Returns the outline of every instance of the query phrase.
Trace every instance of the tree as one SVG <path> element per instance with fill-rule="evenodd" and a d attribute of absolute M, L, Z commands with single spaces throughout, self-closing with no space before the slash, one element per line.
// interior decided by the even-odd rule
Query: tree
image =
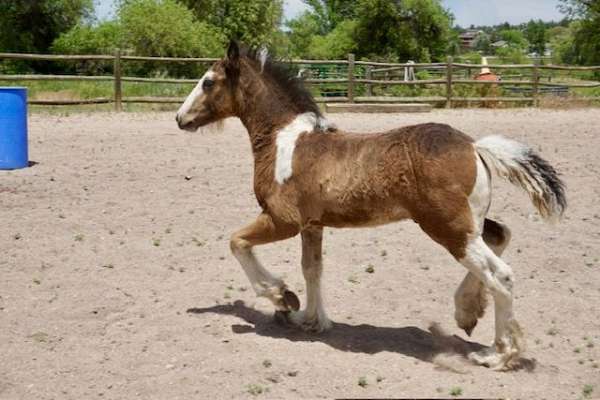
<path fill-rule="evenodd" d="M 93 0 L 51 0 L 19 1 L 1 0 L 0 5 L 0 51 L 11 52 L 47 52 L 55 38 L 70 29 L 85 18 L 91 18 L 93 11 Z"/>
<path fill-rule="evenodd" d="M 304 3 L 311 7 L 313 15 L 319 27 L 319 33 L 324 35 L 335 29 L 338 24 L 345 20 L 350 20 L 356 18 L 356 0 L 303 0 Z"/>
<path fill-rule="evenodd" d="M 119 8 L 118 15 L 123 35 L 122 41 L 127 45 L 129 50 L 138 55 L 185 57 L 203 57 L 220 56 L 223 52 L 226 41 L 224 35 L 212 25 L 202 22 L 198 22 L 187 8 L 173 0 L 131 0 L 126 2 Z"/>
<path fill-rule="evenodd" d="M 382 56 L 386 58 L 397 58 L 399 52 L 403 52 L 404 57 L 408 59 L 416 46 L 410 33 L 408 28 L 407 19 L 401 13 L 398 4 L 383 0 L 361 0 L 358 6 L 357 18 L 358 22 L 357 27 L 356 36 L 359 57 L 374 58 L 378 56 Z"/>
<path fill-rule="evenodd" d="M 307 57 L 313 37 L 320 35 L 320 31 L 319 22 L 315 14 L 310 12 L 306 12 L 298 17 L 287 22 L 286 24 L 290 31 L 288 35 L 290 43 L 290 52 L 293 57 Z"/>
<path fill-rule="evenodd" d="M 524 35 L 520 30 L 516 29 L 505 29 L 498 32 L 501 39 L 507 42 L 508 46 L 514 49 L 518 49 L 523 50 L 528 47 L 528 43 Z"/>
<path fill-rule="evenodd" d="M 56 53 L 79 54 L 104 54 L 111 53 L 119 47 L 123 52 L 146 56 L 185 57 L 216 57 L 222 55 L 227 39 L 217 28 L 204 22 L 197 21 L 189 9 L 174 0 L 125 0 L 118 4 L 117 20 L 95 24 L 79 24 L 55 40 L 52 49 Z M 124 63 L 126 73 L 145 75 L 153 75 L 196 76 L 203 70 L 198 65 L 188 64 L 164 64 L 148 62 L 144 63 Z M 94 73 L 111 68 L 104 62 L 83 62 L 78 64 L 63 65 L 63 69 L 68 70 L 75 68 L 78 72 Z"/>
<path fill-rule="evenodd" d="M 51 49 L 53 53 L 62 54 L 112 54 L 116 48 L 127 46 L 123 41 L 123 36 L 121 26 L 118 21 L 105 21 L 97 25 L 85 24 L 79 24 L 74 27 L 57 38 L 53 43 Z"/>
<path fill-rule="evenodd" d="M 450 33 L 451 16 L 442 6 L 440 0 L 406 0 L 402 2 L 393 2 L 386 0 L 358 0 L 356 13 L 357 23 L 355 38 L 357 42 L 357 54 L 362 57 L 383 57 L 404 60 L 410 59 L 423 61 L 427 61 L 431 58 L 438 60 L 446 56 L 448 40 Z"/>
<path fill-rule="evenodd" d="M 570 27 L 573 33 L 573 61 L 579 64 L 590 65 L 600 65 L 600 1 L 594 0 L 561 0 L 561 9 L 575 20 Z"/>
<path fill-rule="evenodd" d="M 552 52 L 552 58 L 554 63 L 561 64 L 572 64 L 576 63 L 577 56 L 574 50 L 575 32 L 578 28 L 580 22 L 576 21 L 567 27 L 558 26 L 549 30 L 548 35 Z"/>
<path fill-rule="evenodd" d="M 123 42 L 123 37 L 120 24 L 116 21 L 106 21 L 97 25 L 85 24 L 78 24 L 69 31 L 64 33 L 55 40 L 51 48 L 51 52 L 59 54 L 112 54 L 116 48 L 126 46 Z M 110 64 L 102 61 L 88 60 L 84 60 L 76 62 L 60 62 L 61 70 L 68 72 L 82 72 L 86 74 L 97 75 L 111 68 Z"/>
<path fill-rule="evenodd" d="M 530 45 L 529 50 L 536 53 L 540 56 L 544 56 L 546 49 L 546 44 L 547 40 L 546 35 L 546 24 L 541 20 L 536 21 L 532 20 L 527 23 L 525 30 L 525 36 Z"/>
<path fill-rule="evenodd" d="M 514 64 L 522 64 L 525 60 L 525 56 L 521 48 L 508 46 L 510 47 L 498 48 L 495 54 L 501 58 L 501 62 L 505 63 Z"/>
<path fill-rule="evenodd" d="M 454 29 L 450 30 L 448 38 L 447 53 L 449 55 L 454 56 L 458 55 L 461 51 L 461 42 L 459 34 L 459 31 L 460 27 L 456 27 L 456 29 Z"/>
<path fill-rule="evenodd" d="M 420 52 L 418 59 L 426 63 L 430 54 L 431 59 L 441 60 L 446 56 L 448 40 L 450 36 L 450 28 L 452 23 L 453 17 L 448 10 L 443 7 L 441 0 L 405 0 L 406 14 L 411 26 L 411 31 L 415 37 Z"/>
<path fill-rule="evenodd" d="M 283 14 L 283 0 L 177 0 L 192 10 L 198 20 L 219 28 L 228 38 L 239 40 L 250 46 L 257 47 L 261 45 L 273 43 L 277 34 Z"/>
<path fill-rule="evenodd" d="M 473 46 L 476 50 L 484 54 L 490 54 L 491 47 L 491 43 L 490 36 L 484 32 L 483 32 L 477 36 L 474 41 Z"/>
<path fill-rule="evenodd" d="M 573 18 L 580 18 L 584 19 L 592 17 L 595 14 L 597 17 L 600 13 L 600 3 L 596 0 L 560 0 L 561 5 L 560 3 L 559 7 L 561 11 Z"/>
<path fill-rule="evenodd" d="M 331 32 L 324 36 L 316 35 L 312 37 L 311 43 L 308 49 L 308 57 L 316 59 L 328 59 L 345 58 L 347 54 L 356 50 L 356 44 L 354 38 L 354 33 L 356 25 L 356 22 L 351 20 L 346 20 L 339 23 Z"/>

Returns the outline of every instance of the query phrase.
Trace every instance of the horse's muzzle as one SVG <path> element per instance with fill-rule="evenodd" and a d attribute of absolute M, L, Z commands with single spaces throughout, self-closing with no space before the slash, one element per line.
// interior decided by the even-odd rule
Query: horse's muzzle
<path fill-rule="evenodd" d="M 190 121 L 184 122 L 183 118 L 178 114 L 177 114 L 175 118 L 176 122 L 177 122 L 178 126 L 181 130 L 191 131 L 195 131 L 195 129 L 193 126 L 193 121 Z"/>

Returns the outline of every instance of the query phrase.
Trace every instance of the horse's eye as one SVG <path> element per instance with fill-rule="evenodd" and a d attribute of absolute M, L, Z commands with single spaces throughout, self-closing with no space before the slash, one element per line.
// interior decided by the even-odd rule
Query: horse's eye
<path fill-rule="evenodd" d="M 213 87 L 215 82 L 214 81 L 209 79 L 205 79 L 203 82 L 202 86 L 204 90 L 211 89 L 209 88 Z"/>

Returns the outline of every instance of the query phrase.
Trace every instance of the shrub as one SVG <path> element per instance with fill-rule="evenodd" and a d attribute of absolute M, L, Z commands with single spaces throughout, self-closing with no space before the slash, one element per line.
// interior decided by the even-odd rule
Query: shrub
<path fill-rule="evenodd" d="M 354 32 L 356 27 L 356 22 L 351 20 L 346 20 L 338 24 L 335 29 L 325 36 L 313 36 L 310 46 L 308 50 L 308 54 L 311 58 L 322 59 L 328 59 L 345 58 L 347 54 L 355 50 Z"/>
<path fill-rule="evenodd" d="M 222 55 L 227 39 L 217 28 L 205 22 L 198 22 L 189 9 L 174 0 L 130 0 L 121 4 L 117 20 L 104 22 L 97 25 L 78 25 L 55 40 L 52 47 L 53 53 L 80 54 L 112 54 L 118 47 L 125 53 L 144 56 L 179 57 L 216 57 Z M 168 75 L 175 76 L 199 76 L 203 71 L 201 66 L 188 63 L 180 63 L 126 62 L 123 69 L 125 74 L 160 76 Z M 112 70 L 110 63 L 94 61 L 87 61 L 76 64 L 71 62 L 60 65 L 68 72 L 82 72 L 88 74 L 95 74 Z"/>
<path fill-rule="evenodd" d="M 108 21 L 95 26 L 79 24 L 55 40 L 51 48 L 52 52 L 58 54 L 112 54 L 117 48 L 122 46 L 122 37 L 120 25 L 115 21 Z M 90 60 L 75 63 L 73 62 L 64 62 L 60 64 L 65 72 L 78 72 L 87 74 L 96 75 L 107 70 L 112 70 L 112 65 L 106 62 Z"/>
<path fill-rule="evenodd" d="M 513 47 L 506 47 L 498 49 L 496 54 L 499 56 L 502 63 L 521 64 L 525 63 L 525 55 L 521 48 Z"/>
<path fill-rule="evenodd" d="M 198 22 L 189 9 L 173 0 L 132 0 L 123 4 L 118 13 L 123 35 L 123 41 L 127 47 L 127 51 L 137 55 L 148 56 L 175 57 L 214 57 L 219 56 L 223 53 L 226 42 L 225 36 L 215 27 L 204 22 Z M 190 65 L 135 63 L 129 63 L 129 70 L 137 74 L 152 75 L 196 75 L 200 73 L 197 66 Z"/>

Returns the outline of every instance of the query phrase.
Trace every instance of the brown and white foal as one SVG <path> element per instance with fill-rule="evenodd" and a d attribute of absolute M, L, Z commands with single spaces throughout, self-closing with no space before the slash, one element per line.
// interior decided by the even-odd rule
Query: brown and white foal
<path fill-rule="evenodd" d="M 524 189 L 544 218 L 559 218 L 566 207 L 564 187 L 555 170 L 527 146 L 500 136 L 490 136 L 477 141 L 447 125 L 433 123 L 404 127 L 383 133 L 369 134 L 346 133 L 328 125 L 308 91 L 281 65 L 268 60 L 264 53 L 241 52 L 233 41 L 225 58 L 219 61 L 206 73 L 178 111 L 176 119 L 180 128 L 191 131 L 232 116 L 240 118 L 249 133 L 254 159 L 254 190 L 262 212 L 255 221 L 231 236 L 231 248 L 258 295 L 269 298 L 290 323 L 311 331 L 321 331 L 332 327 L 323 307 L 320 285 L 322 270 L 322 239 L 324 227 L 367 227 L 408 219 L 414 220 L 432 239 L 446 248 L 468 271 L 455 295 L 455 317 L 458 324 L 469 336 L 486 308 L 486 290 L 490 291 L 494 299 L 496 333 L 493 347 L 469 356 L 477 363 L 496 368 L 508 367 L 523 349 L 522 331 L 513 314 L 513 271 L 500 257 L 510 238 L 510 231 L 504 224 L 486 218 L 491 199 L 491 170 Z M 254 246 L 291 238 L 299 233 L 302 238 L 302 270 L 307 283 L 306 308 L 299 312 L 300 303 L 296 295 L 287 288 L 285 283 L 263 267 L 252 252 Z"/>

